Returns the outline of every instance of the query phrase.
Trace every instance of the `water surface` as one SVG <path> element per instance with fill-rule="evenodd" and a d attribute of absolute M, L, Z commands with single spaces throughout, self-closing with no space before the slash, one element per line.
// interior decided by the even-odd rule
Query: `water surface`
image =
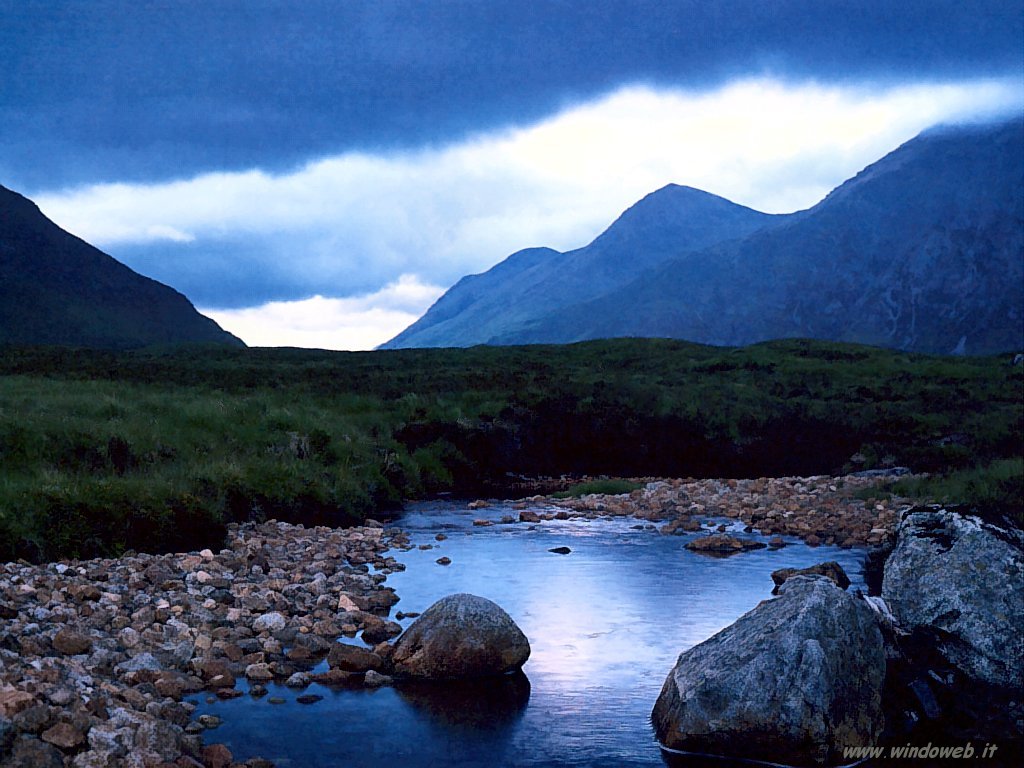
<path fill-rule="evenodd" d="M 862 587 L 862 550 L 807 546 L 795 540 L 781 551 L 759 550 L 717 559 L 685 550 L 689 536 L 662 536 L 633 519 L 574 520 L 476 527 L 473 519 L 497 520 L 518 512 L 498 506 L 472 512 L 457 504 L 431 503 L 411 506 L 397 524 L 410 533 L 413 545 L 434 544 L 434 549 L 391 553 L 408 568 L 387 580 L 402 598 L 392 611 L 420 612 L 447 593 L 468 592 L 490 598 L 506 609 L 531 641 L 532 654 L 521 675 L 495 682 L 450 686 L 422 686 L 368 690 L 335 690 L 314 684 L 301 692 L 270 684 L 271 694 L 287 700 L 277 705 L 247 696 L 228 701 L 200 702 L 199 711 L 221 715 L 225 724 L 207 735 L 207 740 L 227 743 L 238 759 L 259 755 L 284 766 L 319 768 L 346 766 L 384 767 L 455 766 L 490 768 L 501 766 L 665 766 L 649 723 L 649 714 L 666 676 L 680 652 L 707 638 L 771 595 L 771 570 L 837 559 L 853 581 L 852 589 Z M 319 693 L 324 699 L 312 705 L 297 704 L 295 697 L 304 693 Z M 559 545 L 573 550 L 567 556 L 548 552 Z M 451 566 L 435 564 L 442 555 L 452 559 Z M 435 542 L 437 532 L 449 536 Z"/>

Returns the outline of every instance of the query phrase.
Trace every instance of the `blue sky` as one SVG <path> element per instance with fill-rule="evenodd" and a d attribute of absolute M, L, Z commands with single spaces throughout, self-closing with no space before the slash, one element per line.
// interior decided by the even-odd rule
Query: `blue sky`
<path fill-rule="evenodd" d="M 854 172 L 935 122 L 988 117 L 1022 109 L 1024 2 L 855 1 L 615 2 L 396 2 L 264 2 L 0 0 L 0 125 L 0 183 L 33 197 L 51 218 L 143 273 L 170 284 L 251 344 L 367 348 L 398 332 L 464 273 L 482 271 L 517 249 L 540 244 L 562 249 L 584 245 L 637 198 L 669 182 L 690 184 L 766 211 L 806 208 Z"/>

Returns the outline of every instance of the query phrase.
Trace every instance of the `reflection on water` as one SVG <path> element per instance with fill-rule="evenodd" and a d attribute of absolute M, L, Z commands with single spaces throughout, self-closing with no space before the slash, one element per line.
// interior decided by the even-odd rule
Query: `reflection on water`
<path fill-rule="evenodd" d="M 665 536 L 635 527 L 637 520 L 549 521 L 530 526 L 496 522 L 513 510 L 499 507 L 473 511 L 437 503 L 414 506 L 398 524 L 410 532 L 414 544 L 431 544 L 435 548 L 394 554 L 408 569 L 387 579 L 402 598 L 395 610 L 420 613 L 443 595 L 467 591 L 492 599 L 507 610 L 530 640 L 532 652 L 521 676 L 468 686 L 334 691 L 315 685 L 306 691 L 326 696 L 311 707 L 296 704 L 296 692 L 274 685 L 270 693 L 287 699 L 277 706 L 247 697 L 201 705 L 199 712 L 215 712 L 225 720 L 207 739 L 226 742 L 240 760 L 257 754 L 290 766 L 469 766 L 665 766 L 649 723 L 649 714 L 667 674 L 680 652 L 712 635 L 771 595 L 771 570 L 837 559 L 852 578 L 851 590 L 862 586 L 861 551 L 793 544 L 779 551 L 757 550 L 722 559 L 704 557 L 683 548 L 691 536 Z M 492 527 L 475 527 L 472 520 L 484 517 L 496 521 Z M 568 545 L 572 553 L 560 556 L 547 550 Z M 442 554 L 453 560 L 449 566 L 434 563 Z M 437 543 L 438 531 L 449 537 Z"/>
<path fill-rule="evenodd" d="M 463 681 L 447 681 L 443 683 L 404 683 L 395 688 L 401 698 L 440 727 L 448 729 L 484 730 L 499 731 L 512 726 L 526 708 L 530 697 L 530 683 L 525 674 L 520 672 L 493 678 Z"/>

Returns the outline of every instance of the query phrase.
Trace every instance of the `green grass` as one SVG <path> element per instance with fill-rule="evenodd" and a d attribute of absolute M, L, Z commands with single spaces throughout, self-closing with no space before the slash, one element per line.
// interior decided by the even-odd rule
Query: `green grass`
<path fill-rule="evenodd" d="M 608 495 L 616 495 L 627 494 L 644 487 L 644 483 L 615 478 L 601 479 L 579 483 L 566 490 L 552 494 L 556 498 L 579 498 L 585 495 L 597 494 Z"/>
<path fill-rule="evenodd" d="M 998 460 L 985 465 L 938 476 L 900 480 L 892 484 L 892 491 L 899 495 L 932 503 L 964 505 L 986 512 L 1007 515 L 1020 527 L 1024 527 L 1024 514 L 1021 509 L 1024 504 L 1024 459 L 1018 458 Z"/>
<path fill-rule="evenodd" d="M 772 342 L 741 349 L 715 348 L 673 341 L 624 339 L 559 346 L 340 353 L 287 349 L 186 348 L 117 353 L 50 348 L 0 348 L 0 557 L 36 559 L 217 545 L 228 522 L 273 517 L 309 523 L 346 524 L 398 505 L 402 499 L 447 492 L 468 496 L 499 493 L 520 476 L 750 476 L 828 473 L 854 469 L 849 457 L 861 453 L 863 469 L 895 462 L 920 471 L 949 474 L 1022 458 L 1024 367 L 1009 365 L 1009 357 L 949 358 L 912 355 L 860 346 L 803 341 Z M 961 482 L 947 493 L 1005 499 L 1001 484 Z"/>

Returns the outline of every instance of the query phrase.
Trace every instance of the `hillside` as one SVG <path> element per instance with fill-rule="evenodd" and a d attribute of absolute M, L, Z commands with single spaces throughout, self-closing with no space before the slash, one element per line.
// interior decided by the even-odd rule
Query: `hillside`
<path fill-rule="evenodd" d="M 0 345 L 53 345 L 120 349 L 163 344 L 198 343 L 243 344 L 237 338 L 222 330 L 214 321 L 198 313 L 186 297 L 167 286 L 140 275 L 94 247 L 63 230 L 46 218 L 32 201 L 0 185 Z"/>
<path fill-rule="evenodd" d="M 1022 348 L 1024 339 L 1024 122 L 1016 120 L 998 125 L 934 129 L 915 138 L 849 180 L 810 210 L 785 216 L 742 219 L 760 226 L 716 229 L 713 238 L 672 239 L 672 224 L 663 222 L 665 237 L 648 246 L 647 231 L 631 229 L 626 214 L 602 238 L 619 228 L 630 235 L 620 272 L 609 259 L 591 299 L 555 302 L 536 300 L 566 281 L 573 283 L 589 275 L 564 260 L 550 267 L 544 284 L 523 290 L 516 282 L 499 280 L 501 264 L 476 280 L 493 275 L 494 288 L 480 292 L 466 308 L 437 322 L 439 310 L 454 305 L 473 283 L 471 278 L 455 286 L 416 324 L 392 341 L 388 346 L 457 346 L 471 344 L 560 343 L 610 337 L 668 337 L 718 345 L 742 345 L 772 339 L 794 337 L 856 342 L 920 352 L 982 354 Z M 461 323 L 478 307 L 494 308 L 496 296 L 502 305 L 520 306 L 515 322 L 497 330 L 484 323 L 474 337 L 463 332 Z"/>

